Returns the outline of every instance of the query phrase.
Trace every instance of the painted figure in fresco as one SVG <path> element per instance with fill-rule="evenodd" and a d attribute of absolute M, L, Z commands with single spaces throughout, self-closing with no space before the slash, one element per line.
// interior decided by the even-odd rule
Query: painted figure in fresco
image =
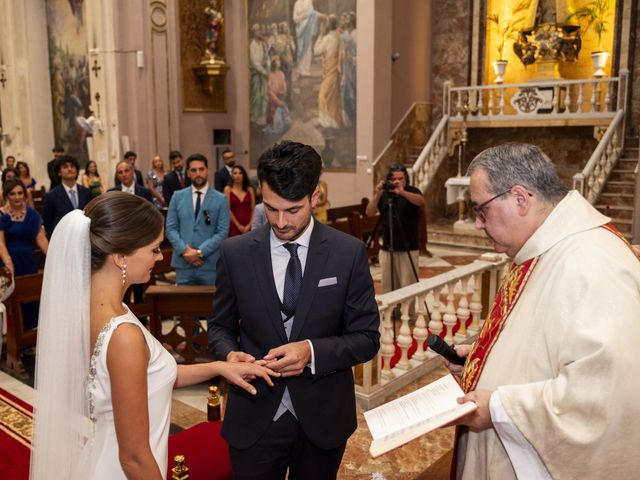
<path fill-rule="evenodd" d="M 252 123 L 262 126 L 266 124 L 267 98 L 267 79 L 270 67 L 270 63 L 267 46 L 263 38 L 261 25 L 255 23 L 252 27 L 252 37 L 249 48 L 250 52 L 250 88 L 251 94 L 250 117 Z"/>
<path fill-rule="evenodd" d="M 279 135 L 287 131 L 291 123 L 288 106 L 285 102 L 288 88 L 284 73 L 281 69 L 280 59 L 276 54 L 271 61 L 271 71 L 268 76 L 267 89 L 268 101 L 266 122 L 267 120 L 267 125 L 263 131 L 268 134 Z"/>
<path fill-rule="evenodd" d="M 315 11 L 313 4 L 313 0 L 296 0 L 293 12 L 293 20 L 296 25 L 297 55 L 297 59 L 296 74 L 300 76 L 309 76 L 312 56 L 312 44 L 318 32 L 319 13 Z"/>
<path fill-rule="evenodd" d="M 356 31 L 356 16 L 355 12 L 341 14 L 341 24 L 342 32 L 340 36 L 341 40 L 340 58 L 341 74 L 341 81 L 342 119 L 345 126 L 355 126 L 356 118 L 356 70 L 357 54 Z"/>
<path fill-rule="evenodd" d="M 317 42 L 314 48 L 314 54 L 322 56 L 323 64 L 323 74 L 318 97 L 318 121 L 321 127 L 337 129 L 342 126 L 342 113 L 339 63 L 340 43 L 340 36 L 337 30 L 338 23 L 336 15 L 331 14 L 322 23 L 320 27 L 320 34 Z"/>
<path fill-rule="evenodd" d="M 289 29 L 289 24 L 285 20 L 278 25 L 278 33 L 274 47 L 275 53 L 280 59 L 281 68 L 284 74 L 287 86 L 291 86 L 293 67 L 294 69 L 294 57 L 296 49 L 295 43 Z M 287 103 L 291 105 L 291 100 L 290 87 L 287 93 Z"/>
<path fill-rule="evenodd" d="M 204 9 L 207 20 L 207 30 L 206 45 L 205 58 L 211 60 L 215 59 L 218 43 L 218 38 L 224 22 L 223 15 L 219 8 L 218 1 L 216 0 L 210 0 L 208 6 Z"/>

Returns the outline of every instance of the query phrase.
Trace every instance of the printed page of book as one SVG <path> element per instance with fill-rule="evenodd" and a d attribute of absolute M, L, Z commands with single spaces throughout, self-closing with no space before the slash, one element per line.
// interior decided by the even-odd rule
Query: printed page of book
<path fill-rule="evenodd" d="M 370 449 L 371 454 L 374 458 L 471 412 L 478 407 L 473 401 L 458 405 L 456 399 L 464 395 L 463 391 L 453 376 L 449 374 L 432 383 L 406 395 L 363 413 L 373 439 Z"/>

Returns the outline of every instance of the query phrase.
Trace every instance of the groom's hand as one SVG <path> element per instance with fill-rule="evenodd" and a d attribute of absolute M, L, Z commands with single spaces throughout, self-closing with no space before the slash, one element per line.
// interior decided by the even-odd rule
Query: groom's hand
<path fill-rule="evenodd" d="M 284 377 L 288 377 L 300 375 L 311 359 L 311 350 L 308 341 L 301 341 L 282 345 L 278 347 L 271 349 L 263 359 L 266 363 L 266 366 L 272 370 L 280 373 Z"/>

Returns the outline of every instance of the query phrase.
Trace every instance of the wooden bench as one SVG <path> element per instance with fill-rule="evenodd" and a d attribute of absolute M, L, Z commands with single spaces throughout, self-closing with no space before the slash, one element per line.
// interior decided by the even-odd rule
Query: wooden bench
<path fill-rule="evenodd" d="M 42 216 L 43 212 L 43 201 L 46 191 L 45 186 L 43 185 L 38 189 L 32 190 L 31 193 L 34 205 L 34 209 L 36 209 Z"/>
<path fill-rule="evenodd" d="M 151 285 L 146 292 L 146 302 L 149 306 L 150 312 L 149 330 L 174 356 L 179 363 L 189 364 L 212 360 L 207 349 L 208 344 L 207 329 L 201 325 L 201 319 L 207 317 L 212 313 L 214 286 L 166 285 Z M 162 321 L 173 321 L 174 325 L 167 334 L 162 332 Z"/>
<path fill-rule="evenodd" d="M 21 276 L 15 278 L 15 289 L 13 293 L 5 302 L 7 313 L 7 367 L 20 375 L 27 374 L 20 358 L 21 351 L 27 348 L 32 348 L 36 346 L 37 334 L 37 329 L 33 329 L 25 330 L 24 325 L 23 304 L 40 300 L 40 295 L 43 279 L 43 272 L 34 274 Z"/>
<path fill-rule="evenodd" d="M 339 207 L 335 207 L 327 209 L 327 223 L 335 222 L 339 220 L 343 220 L 348 219 L 353 212 L 355 212 L 361 215 L 364 215 L 366 207 L 366 202 L 367 204 L 369 199 L 363 198 L 360 204 L 356 204 Z"/>
<path fill-rule="evenodd" d="M 327 225 L 354 236 L 360 239 L 368 245 L 371 236 L 374 232 L 374 230 L 378 223 L 379 215 L 371 216 L 362 215 L 359 211 L 351 210 L 348 214 L 346 219 L 338 220 L 326 223 Z M 370 259 L 377 256 L 380 249 L 380 229 L 378 228 L 368 250 L 368 256 Z"/>

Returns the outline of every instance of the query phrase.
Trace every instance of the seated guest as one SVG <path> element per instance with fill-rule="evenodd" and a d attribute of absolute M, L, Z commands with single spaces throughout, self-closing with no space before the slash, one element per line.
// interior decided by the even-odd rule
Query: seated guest
<path fill-rule="evenodd" d="M 34 190 L 36 183 L 37 183 L 35 179 L 31 177 L 29 168 L 26 162 L 20 161 L 16 163 L 16 168 L 18 172 L 20 180 L 21 180 L 27 189 Z"/>
<path fill-rule="evenodd" d="M 34 241 L 43 253 L 47 254 L 48 242 L 43 227 L 43 222 L 39 213 L 27 205 L 27 190 L 21 180 L 13 179 L 3 183 L 3 196 L 6 200 L 6 204 L 0 209 L 0 256 L 1 264 L 15 276 L 29 275 L 37 272 L 38 268 L 33 246 Z M 22 306 L 25 320 L 24 329 L 30 329 L 37 325 L 38 302 L 30 302 Z"/>
<path fill-rule="evenodd" d="M 170 163 L 172 167 L 172 171 L 166 174 L 163 184 L 163 196 L 165 200 L 165 204 L 168 206 L 174 192 L 178 190 L 182 189 L 191 185 L 191 181 L 184 168 L 184 161 L 180 152 L 174 150 L 169 154 Z"/>
<path fill-rule="evenodd" d="M 17 170 L 12 167 L 10 168 L 5 168 L 2 173 L 1 178 L 2 185 L 9 181 L 13 179 L 17 179 L 19 175 Z M 28 206 L 33 208 L 34 206 L 32 195 L 30 190 L 27 190 L 27 202 Z M 0 206 L 4 205 L 5 200 L 0 190 Z"/>
<path fill-rule="evenodd" d="M 144 187 L 145 184 L 141 170 L 135 169 L 135 163 L 137 159 L 137 154 L 132 151 L 127 151 L 124 156 L 124 161 L 127 161 L 131 166 L 134 172 L 135 176 L 135 183 L 139 185 Z M 115 176 L 115 186 L 118 187 L 120 186 L 120 181 L 118 178 L 117 173 Z"/>
<path fill-rule="evenodd" d="M 167 205 L 163 195 L 163 185 L 165 177 L 164 164 L 162 159 L 158 154 L 152 158 L 152 168 L 147 175 L 147 187 L 151 192 L 153 198 L 153 202 L 156 207 L 160 209 L 164 208 Z"/>
<path fill-rule="evenodd" d="M 87 163 L 84 174 L 82 176 L 82 183 L 84 187 L 88 188 L 91 192 L 92 196 L 95 197 L 103 193 L 107 190 L 106 186 L 98 171 L 96 162 L 92 160 Z"/>
<path fill-rule="evenodd" d="M 5 169 L 12 169 L 16 167 L 16 160 L 14 156 L 13 155 L 9 155 L 8 157 L 7 155 L 5 162 L 5 166 L 4 164 Z"/>
<path fill-rule="evenodd" d="M 109 189 L 109 191 L 122 191 L 126 193 L 130 193 L 144 198 L 150 202 L 152 202 L 152 196 L 150 190 L 134 182 L 134 169 L 128 161 L 124 160 L 118 163 L 116 167 L 116 175 L 119 185 L 113 188 Z"/>
<path fill-rule="evenodd" d="M 75 157 L 69 155 L 61 156 L 56 167 L 56 171 L 62 182 L 52 190 L 45 194 L 43 202 L 43 216 L 45 229 L 47 234 L 50 238 L 57 223 L 61 220 L 63 216 L 75 209 L 83 209 L 92 198 L 90 190 L 81 185 L 77 184 L 79 165 Z"/>

